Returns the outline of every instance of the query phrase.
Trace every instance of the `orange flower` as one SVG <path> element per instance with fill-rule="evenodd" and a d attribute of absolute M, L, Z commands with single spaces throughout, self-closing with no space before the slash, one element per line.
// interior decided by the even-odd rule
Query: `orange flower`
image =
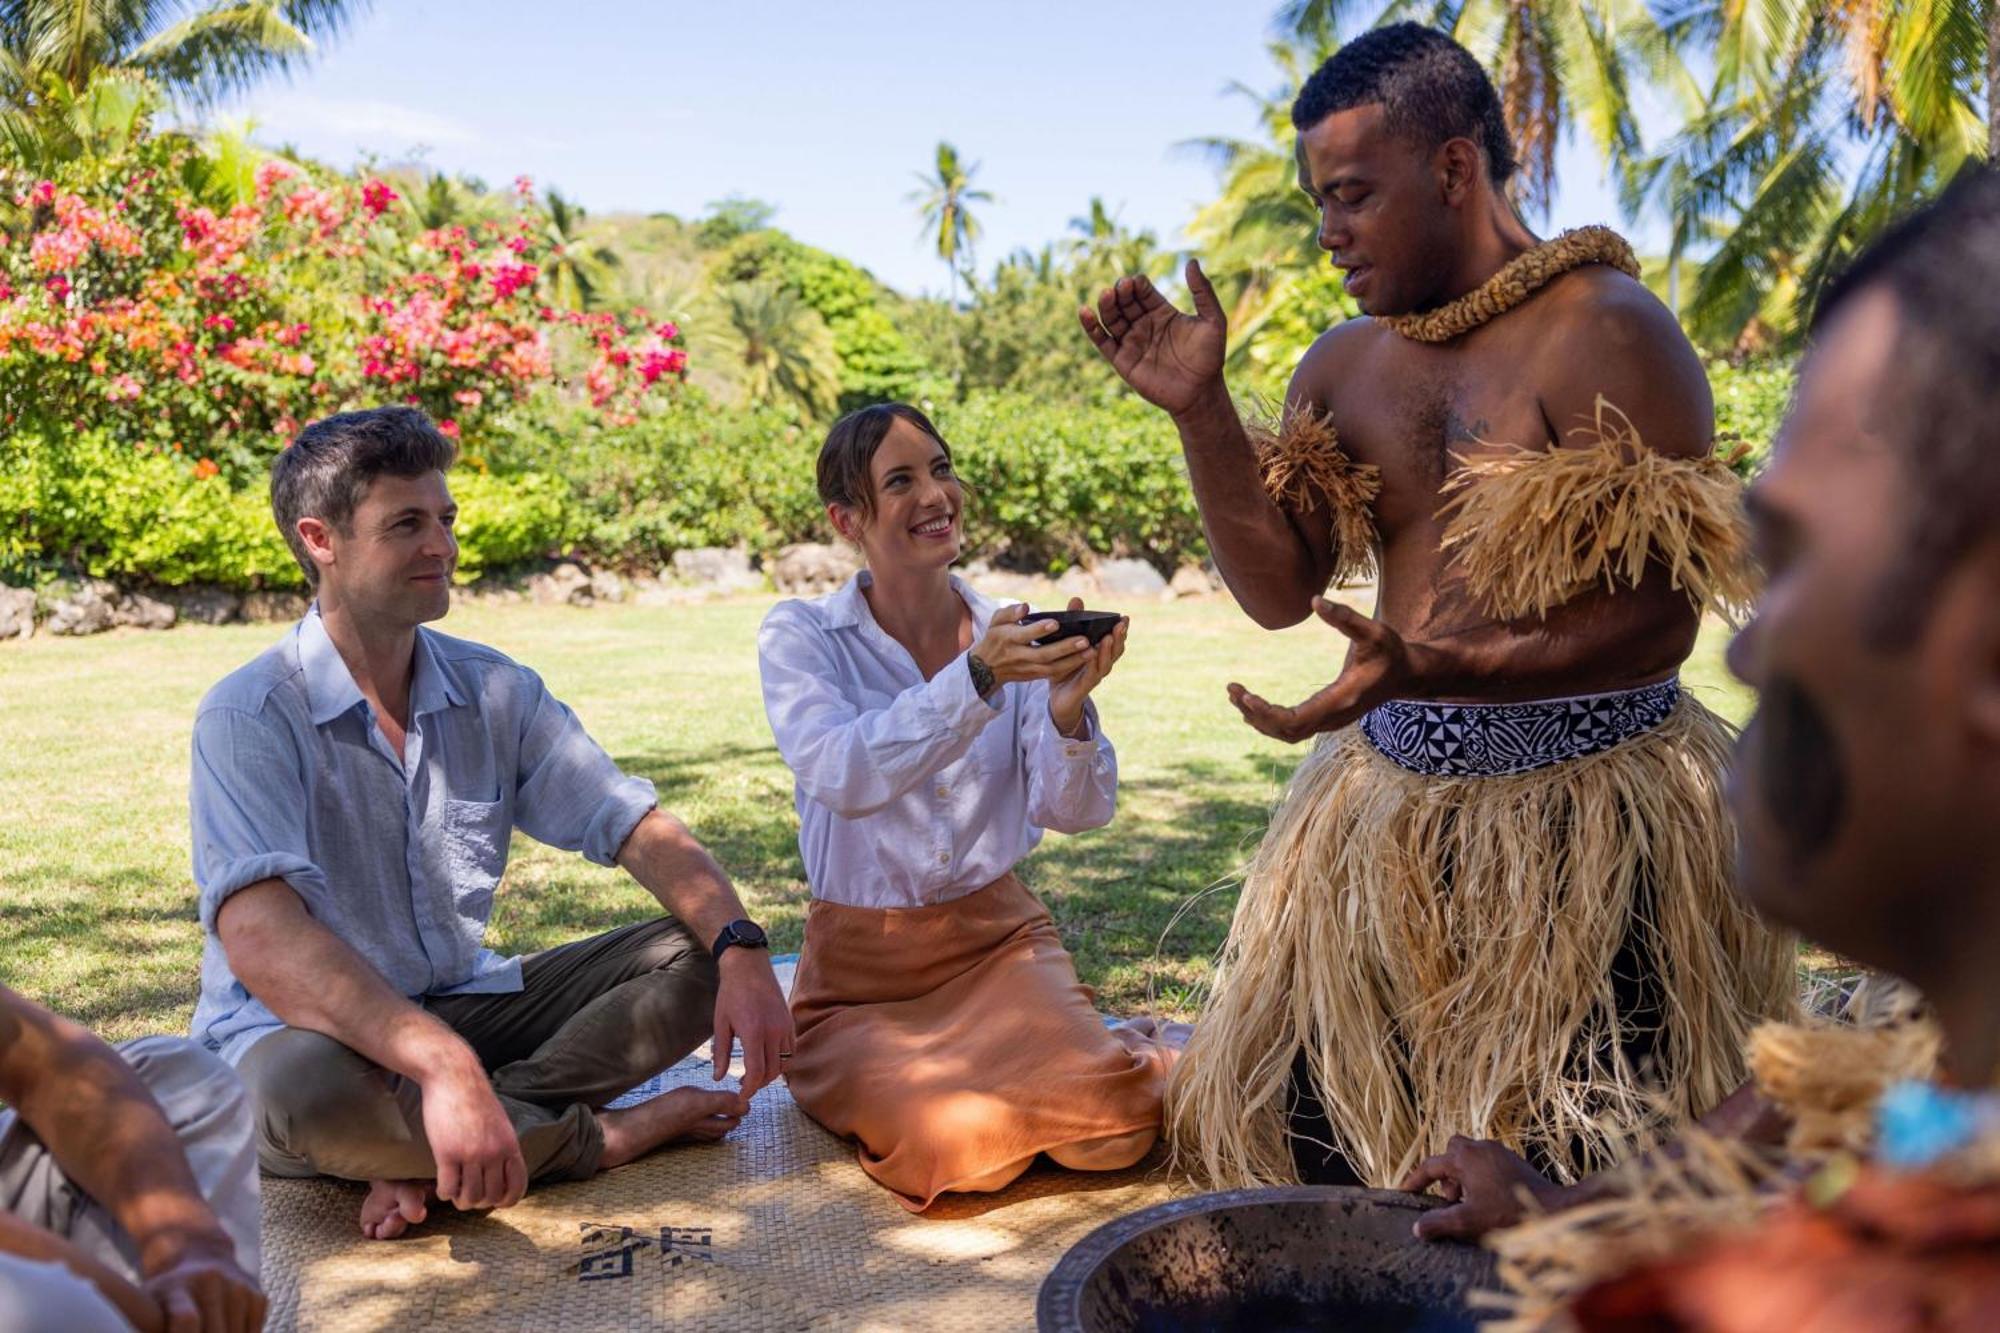
<path fill-rule="evenodd" d="M 194 474 L 197 479 L 208 479 L 219 474 L 220 468 L 211 458 L 203 457 L 196 462 L 194 469 Z"/>

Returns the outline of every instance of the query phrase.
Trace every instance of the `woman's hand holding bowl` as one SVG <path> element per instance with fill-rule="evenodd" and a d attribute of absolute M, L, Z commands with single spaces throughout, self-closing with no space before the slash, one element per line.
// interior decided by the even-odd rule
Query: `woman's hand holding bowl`
<path fill-rule="evenodd" d="M 1092 691 L 1110 672 L 1125 650 L 1130 621 L 1128 617 L 1121 617 L 1115 629 L 1089 650 L 1071 673 L 1054 681 L 1050 687 L 1050 717 L 1062 734 L 1073 739 L 1082 739 L 1085 726 L 1084 705 Z M 1083 610 L 1082 600 L 1072 598 L 1068 607 L 1071 612 Z"/>
<path fill-rule="evenodd" d="M 1037 618 L 1023 622 L 1029 608 L 1023 603 L 999 609 L 993 616 L 983 637 L 974 646 L 971 654 L 989 669 L 996 685 L 1039 679 L 1060 680 L 1075 674 L 1083 667 L 1086 658 L 1093 657 L 1088 640 L 1080 634 L 1037 648 L 1032 641 L 1057 629 L 1055 621 Z"/>

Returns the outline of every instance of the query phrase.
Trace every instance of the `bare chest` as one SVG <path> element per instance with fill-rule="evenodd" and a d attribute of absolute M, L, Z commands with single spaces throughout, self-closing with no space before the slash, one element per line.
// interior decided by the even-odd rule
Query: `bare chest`
<path fill-rule="evenodd" d="M 1481 340 L 1470 338 L 1446 347 L 1413 343 L 1385 331 L 1331 383 L 1316 386 L 1347 454 L 1380 470 L 1382 486 L 1375 517 L 1386 544 L 1413 529 L 1431 531 L 1443 485 L 1462 460 L 1510 447 L 1543 448 L 1553 443 L 1555 428 L 1543 412 L 1544 393 L 1531 350 L 1515 345 L 1519 339 Z"/>

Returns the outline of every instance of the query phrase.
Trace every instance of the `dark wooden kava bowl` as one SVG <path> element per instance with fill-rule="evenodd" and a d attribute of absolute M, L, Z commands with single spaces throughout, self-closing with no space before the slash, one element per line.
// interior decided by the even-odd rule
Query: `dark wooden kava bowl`
<path fill-rule="evenodd" d="M 1036 1310 L 1041 1333 L 1181 1333 L 1196 1330 L 1253 1330 L 1268 1333 L 1305 1329 L 1384 1333 L 1470 1333 L 1478 1324 L 1466 1304 L 1472 1290 L 1494 1283 L 1492 1256 L 1467 1244 L 1418 1242 L 1410 1231 L 1415 1218 L 1438 1201 L 1396 1192 L 1334 1186 L 1217 1192 L 1151 1207 L 1102 1226 L 1072 1248 L 1042 1284 Z"/>
<path fill-rule="evenodd" d="M 1032 611 L 1024 618 L 1029 623 L 1050 620 L 1058 622 L 1058 629 L 1033 641 L 1033 646 L 1046 646 L 1080 634 L 1094 646 L 1113 632 L 1121 618 L 1120 614 L 1087 610 L 1065 611 Z"/>

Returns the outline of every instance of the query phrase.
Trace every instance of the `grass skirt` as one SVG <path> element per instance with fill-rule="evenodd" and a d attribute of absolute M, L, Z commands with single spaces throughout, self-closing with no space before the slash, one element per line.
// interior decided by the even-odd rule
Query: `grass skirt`
<path fill-rule="evenodd" d="M 1456 1134 L 1497 1139 L 1569 1180 L 1612 1163 L 1667 1119 L 1701 1115 L 1743 1082 L 1745 1040 L 1756 1023 L 1793 1014 L 1796 986 L 1793 942 L 1761 925 L 1731 891 L 1736 834 L 1722 792 L 1731 728 L 1686 695 L 1659 728 L 1602 753 L 1506 777 L 1424 777 L 1387 760 L 1353 726 L 1323 738 L 1300 768 L 1247 874 L 1210 999 L 1167 1089 L 1167 1128 L 1178 1164 L 1215 1188 L 1292 1183 L 1298 1178 L 1286 1127 L 1293 1060 L 1302 1052 L 1341 1153 L 1369 1186 L 1388 1187 Z M 1657 991 L 1659 1028 L 1648 1068 L 1635 1068 L 1624 1052 L 1634 1017 L 1621 1011 L 1611 969 L 1621 950 L 1637 950 Z"/>

